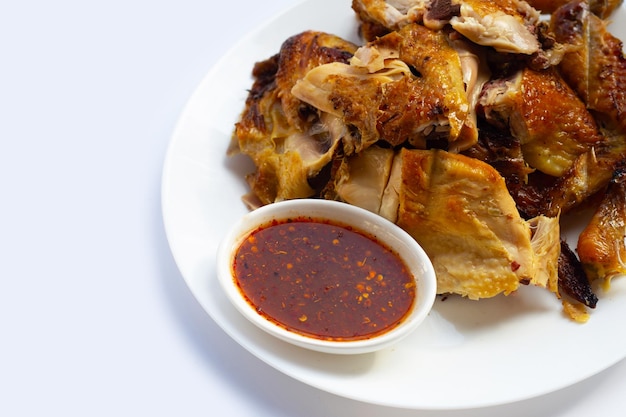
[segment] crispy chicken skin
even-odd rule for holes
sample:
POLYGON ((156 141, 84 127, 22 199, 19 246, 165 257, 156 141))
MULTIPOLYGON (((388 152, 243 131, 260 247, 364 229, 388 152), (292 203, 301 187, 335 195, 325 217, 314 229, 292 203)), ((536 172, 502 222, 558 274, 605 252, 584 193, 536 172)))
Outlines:
POLYGON ((293 36, 284 42, 279 54, 257 64, 253 71, 254 83, 246 101, 245 108, 235 128, 234 143, 230 152, 239 151, 251 157, 257 169, 247 178, 253 194, 261 205, 286 199, 309 197, 316 193, 311 183, 331 160, 346 133, 343 126, 329 118, 318 118, 316 111, 292 96, 290 91, 294 84, 313 67, 330 62, 347 62, 356 49, 355 45, 330 34, 309 31, 293 36))
POLYGON ((625 244, 626 228, 626 171, 618 171, 612 180, 598 208, 594 214, 590 222, 579 236, 577 249, 580 260, 590 280, 603 280, 608 284, 613 277, 622 274, 626 274, 626 248, 625 244))
MULTIPOLYGON (((623 0, 589 0, 588 2, 590 11, 603 19, 608 17, 612 14, 614 10, 622 4, 623 0)), ((530 5, 543 13, 552 14, 561 7, 572 1, 570 0, 526 0, 530 5)))
POLYGON ((397 32, 393 32, 359 49, 350 64, 334 63, 316 67, 294 86, 292 94, 310 105, 339 118, 347 125, 358 130, 358 140, 353 143, 344 139, 344 149, 349 153, 360 152, 381 139, 394 147, 406 143, 424 149, 429 139, 448 141, 450 149, 465 149, 477 141, 477 130, 466 91, 466 86, 460 57, 458 52, 451 44, 445 32, 431 30, 420 25, 407 25, 397 32))
POLYGON ((588 3, 583 0, 574 0, 560 8, 552 15, 551 22, 555 37, 558 42, 572 45, 571 51, 564 56, 559 67, 565 79, 574 88, 590 110, 596 113, 607 123, 626 134, 626 59, 623 54, 622 42, 611 34, 607 27, 607 22, 590 12, 588 3))
POLYGON ((519 140, 524 159, 531 167, 554 177, 560 177, 570 168, 577 157, 603 142, 603 138, 598 129, 595 120, 575 93, 553 68, 541 71, 536 71, 526 67, 505 79, 496 79, 485 85, 480 103, 487 120, 503 128, 509 128, 513 136, 519 140))
POLYGON ((382 34, 400 29, 405 25, 416 22, 433 29, 440 29, 449 23, 458 32, 477 44, 492 47, 501 52, 532 54, 540 50, 540 44, 537 38, 535 27, 539 20, 539 12, 522 0, 498 0, 494 1, 466 0, 353 0, 352 6, 362 23, 362 31, 366 39, 371 40, 382 34))
POLYGON ((593 149, 578 156, 572 165, 562 176, 557 178, 543 175, 530 174, 528 183, 519 185, 513 194, 520 210, 527 217, 533 217, 539 215, 553 216, 569 213, 574 209, 590 201, 595 194, 603 192, 611 178, 615 169, 625 160, 626 151, 624 147, 623 138, 619 137, 616 140, 622 143, 621 147, 602 146, 597 151, 593 149))
POLYGON ((538 52, 541 46, 537 37, 536 26, 539 21, 539 12, 522 0, 500 0, 494 1, 467 0, 455 2, 460 4, 460 15, 451 19, 450 23, 453 28, 479 45, 494 47, 499 52, 524 54, 528 55, 538 52))
POLYGON ((424 151, 403 149, 401 153, 402 159, 402 173, 397 224, 411 234, 423 247, 433 262, 438 278, 438 293, 458 293, 471 299, 491 297, 501 293, 508 294, 516 290, 521 282, 530 282, 533 276, 534 262, 530 227, 520 216, 501 176, 492 167, 478 160, 449 152, 432 150, 424 151))
POLYGON ((331 34, 320 32, 308 31, 288 39, 281 47, 279 58, 279 64, 276 76, 276 85, 280 101, 288 123, 297 127, 301 130, 308 128, 309 117, 303 116, 303 103, 291 94, 292 87, 311 70, 321 65, 333 62, 347 62, 356 50, 356 45, 331 34))

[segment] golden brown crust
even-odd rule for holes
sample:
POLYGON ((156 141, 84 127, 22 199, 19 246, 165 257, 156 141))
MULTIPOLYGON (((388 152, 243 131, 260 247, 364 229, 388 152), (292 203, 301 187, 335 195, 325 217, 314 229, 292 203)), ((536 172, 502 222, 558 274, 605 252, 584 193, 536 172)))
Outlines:
POLYGON ((595 121, 573 90, 566 84, 555 70, 551 68, 545 71, 523 70, 521 93, 517 106, 523 132, 519 132, 525 159, 531 166, 553 176, 561 176, 572 164, 576 157, 603 142, 595 121))
POLYGON ((291 37, 284 42, 279 53, 265 61, 256 64, 253 71, 254 83, 246 100, 245 108, 235 128, 235 134, 238 150, 251 157, 257 170, 247 178, 252 191, 263 205, 284 199, 309 197, 316 192, 311 186, 311 181, 332 158, 338 139, 321 131, 319 137, 313 137, 312 126, 319 122, 315 112, 291 94, 292 86, 313 67, 329 62, 346 62, 355 50, 355 45, 338 37, 320 32, 308 31, 291 37))
POLYGON ((626 249, 624 238, 626 231, 626 179, 624 173, 617 175, 611 183, 604 197, 589 223, 579 236, 577 249, 579 257, 589 278, 593 280, 603 280, 610 281, 614 276, 626 273, 626 249))
POLYGON ((567 4, 556 11, 552 17, 552 26, 557 41, 569 44, 573 46, 570 52, 565 55, 559 67, 564 77, 586 104, 589 109, 597 113, 608 123, 626 134, 626 59, 623 54, 622 43, 609 32, 605 21, 590 12, 587 2, 579 0, 567 4))
POLYGON ((403 149, 402 154, 402 183, 400 191, 400 204, 397 224, 414 237, 423 247, 433 262, 438 278, 438 293, 458 293, 473 299, 492 297, 500 293, 509 294, 518 288, 520 281, 530 281, 534 268, 529 226, 521 219, 501 177, 492 167, 475 159, 443 151, 424 151, 403 149))
POLYGON ((291 94, 292 87, 312 69, 321 65, 332 62, 340 62, 347 63, 357 49, 355 45, 336 36, 322 32, 308 31, 288 39, 281 47, 278 70, 276 74, 276 83, 283 110, 287 119, 288 123, 304 130, 301 114, 302 102, 291 94))
POLYGON ((356 128, 359 140, 355 142, 344 141, 344 150, 349 154, 358 152, 381 140, 393 146, 407 144, 424 149, 428 140, 441 140, 448 143, 451 149, 460 150, 473 145, 477 139, 477 129, 472 119, 459 54, 451 45, 445 32, 431 30, 421 25, 408 25, 397 32, 393 32, 366 45, 360 50, 362 55, 373 56, 384 55, 379 68, 370 69, 368 63, 320 66, 311 71, 292 91, 295 96, 321 110, 339 117, 346 125, 356 128))
MULTIPOLYGON (((610 16, 616 8, 617 8, 622 4, 623 0, 589 0, 590 9, 593 13, 602 18, 606 18, 610 16)), ((551 14, 572 1, 570 0, 527 0, 528 3, 535 8, 543 13, 551 14)))

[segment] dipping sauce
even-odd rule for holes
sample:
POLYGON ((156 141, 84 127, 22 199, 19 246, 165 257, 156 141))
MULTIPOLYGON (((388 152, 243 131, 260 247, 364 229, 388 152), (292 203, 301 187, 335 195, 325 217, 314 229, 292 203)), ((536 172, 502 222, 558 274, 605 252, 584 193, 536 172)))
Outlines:
POLYGON ((356 230, 326 221, 303 217, 280 221, 275 221, 252 232, 240 246, 233 262, 234 277, 242 293, 259 314, 291 331, 315 338, 329 340, 353 340, 366 339, 393 329, 406 317, 414 303, 416 292, 415 281, 404 262, 394 253, 371 236, 356 230))

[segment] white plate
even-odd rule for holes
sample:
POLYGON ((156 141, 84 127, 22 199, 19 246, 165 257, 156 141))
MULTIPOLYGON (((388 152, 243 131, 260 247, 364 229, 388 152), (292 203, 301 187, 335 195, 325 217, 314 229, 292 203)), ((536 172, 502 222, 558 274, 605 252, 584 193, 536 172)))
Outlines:
MULTIPOLYGON (((214 257, 218 244, 230 225, 247 211, 239 198, 248 190, 242 176, 251 169, 240 159, 227 159, 225 152, 251 82, 250 74, 253 64, 274 54, 286 38, 307 29, 326 31, 357 42, 357 27, 349 0, 308 0, 287 11, 268 24, 253 32, 229 52, 207 75, 191 98, 179 121, 171 142, 164 167, 162 196, 165 227, 173 255, 187 284, 201 305, 232 338, 259 358, 280 371, 307 384, 338 395, 376 404, 415 409, 462 409, 508 403, 540 395, 568 386, 609 367, 626 356, 626 333, 621 328, 626 316, 626 278, 616 280, 609 294, 600 294, 600 301, 587 325, 574 324, 562 316, 560 303, 544 290, 524 287, 514 296, 472 302, 454 297, 436 301, 435 309, 420 329, 396 346, 378 353, 346 357, 313 352, 292 346, 262 332, 240 315, 223 295, 217 279, 214 257)), ((613 30, 624 40, 626 16, 622 8, 614 18, 613 30)), ((576 237, 578 229, 574 226, 569 235, 576 237)))

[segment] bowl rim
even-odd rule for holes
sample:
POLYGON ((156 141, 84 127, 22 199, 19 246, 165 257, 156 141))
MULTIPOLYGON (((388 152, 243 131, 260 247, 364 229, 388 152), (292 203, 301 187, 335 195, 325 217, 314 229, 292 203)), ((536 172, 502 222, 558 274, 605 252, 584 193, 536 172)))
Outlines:
POLYGON ((252 323, 266 332, 282 340, 301 347, 325 353, 350 354, 367 353, 382 349, 396 343, 407 336, 421 324, 430 312, 436 297, 436 277, 432 263, 420 245, 407 232, 383 217, 360 207, 338 201, 319 199, 293 199, 264 205, 247 213, 232 225, 218 246, 216 260, 218 280, 222 289, 233 306, 252 323), (319 339, 290 331, 262 316, 243 296, 237 284, 232 270, 233 256, 243 241, 251 232, 272 221, 302 216, 323 219, 339 226, 349 226, 366 235, 374 238, 397 254, 407 266, 416 282, 416 297, 410 310, 401 323, 386 332, 364 339, 340 341, 319 339))

